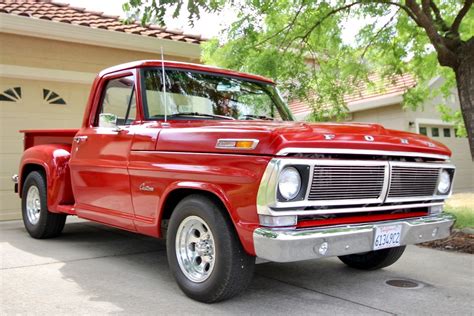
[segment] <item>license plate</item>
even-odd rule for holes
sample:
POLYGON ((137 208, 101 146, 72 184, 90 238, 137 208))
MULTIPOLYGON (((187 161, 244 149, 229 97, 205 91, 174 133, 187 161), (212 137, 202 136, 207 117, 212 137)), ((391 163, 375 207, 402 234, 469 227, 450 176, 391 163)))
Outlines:
POLYGON ((389 226, 384 226, 376 227, 375 234, 373 249, 375 250, 394 247, 400 246, 400 242, 402 227, 402 225, 391 225, 389 226))

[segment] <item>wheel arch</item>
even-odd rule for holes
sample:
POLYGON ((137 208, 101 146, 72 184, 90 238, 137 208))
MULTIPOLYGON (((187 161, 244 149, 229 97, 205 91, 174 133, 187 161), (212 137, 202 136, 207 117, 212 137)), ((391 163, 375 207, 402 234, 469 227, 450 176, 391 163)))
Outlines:
POLYGON ((18 192, 20 197, 22 197, 22 192, 24 184, 25 181, 29 174, 35 171, 41 173, 42 175, 45 179, 47 182, 48 177, 47 166, 46 166, 40 162, 28 162, 23 165, 20 171, 18 192))
MULTIPOLYGON (((164 222, 165 221, 169 220, 175 208, 181 200, 189 196, 195 194, 206 196, 221 207, 221 209, 225 210, 225 216, 232 224, 234 228, 236 228, 236 224, 232 216, 232 210, 229 202, 225 197, 224 193, 214 187, 214 185, 194 186, 189 185, 187 186, 183 186, 175 187, 168 191, 164 197, 161 204, 158 221, 158 225, 159 237, 165 237, 163 232, 164 222)), ((165 233, 166 231, 166 225, 165 227, 165 233)))

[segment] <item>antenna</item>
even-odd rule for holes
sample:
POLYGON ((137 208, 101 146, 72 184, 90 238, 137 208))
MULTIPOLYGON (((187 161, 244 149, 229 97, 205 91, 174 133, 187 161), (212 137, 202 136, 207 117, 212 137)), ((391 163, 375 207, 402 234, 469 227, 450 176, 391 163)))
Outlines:
POLYGON ((166 85, 165 76, 164 59, 163 48, 161 45, 161 52, 162 70, 162 83, 163 87, 164 107, 164 122, 167 122, 167 104, 166 85))

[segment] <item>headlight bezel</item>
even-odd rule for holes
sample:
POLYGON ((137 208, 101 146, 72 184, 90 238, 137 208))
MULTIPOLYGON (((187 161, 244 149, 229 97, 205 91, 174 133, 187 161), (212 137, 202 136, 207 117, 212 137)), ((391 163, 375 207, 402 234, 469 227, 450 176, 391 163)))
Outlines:
POLYGON ((309 177, 310 166, 306 165, 286 165, 281 171, 278 176, 277 183, 276 182, 277 190, 277 198, 278 202, 285 202, 305 200, 307 188, 308 187, 309 177), (299 189, 295 195, 289 198, 285 197, 280 190, 280 181, 282 174, 287 170, 296 170, 299 175, 299 189))

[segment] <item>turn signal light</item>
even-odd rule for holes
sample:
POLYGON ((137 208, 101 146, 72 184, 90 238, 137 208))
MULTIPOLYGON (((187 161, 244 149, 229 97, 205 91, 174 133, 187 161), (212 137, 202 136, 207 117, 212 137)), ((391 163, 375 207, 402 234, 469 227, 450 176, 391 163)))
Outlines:
POLYGON ((248 150, 255 149, 259 141, 255 139, 219 139, 216 144, 216 148, 225 149, 235 149, 248 150))
POLYGON ((295 226, 297 223, 297 216, 293 215, 285 216, 277 216, 263 215, 259 215, 260 224, 263 226, 272 227, 280 227, 295 226))

